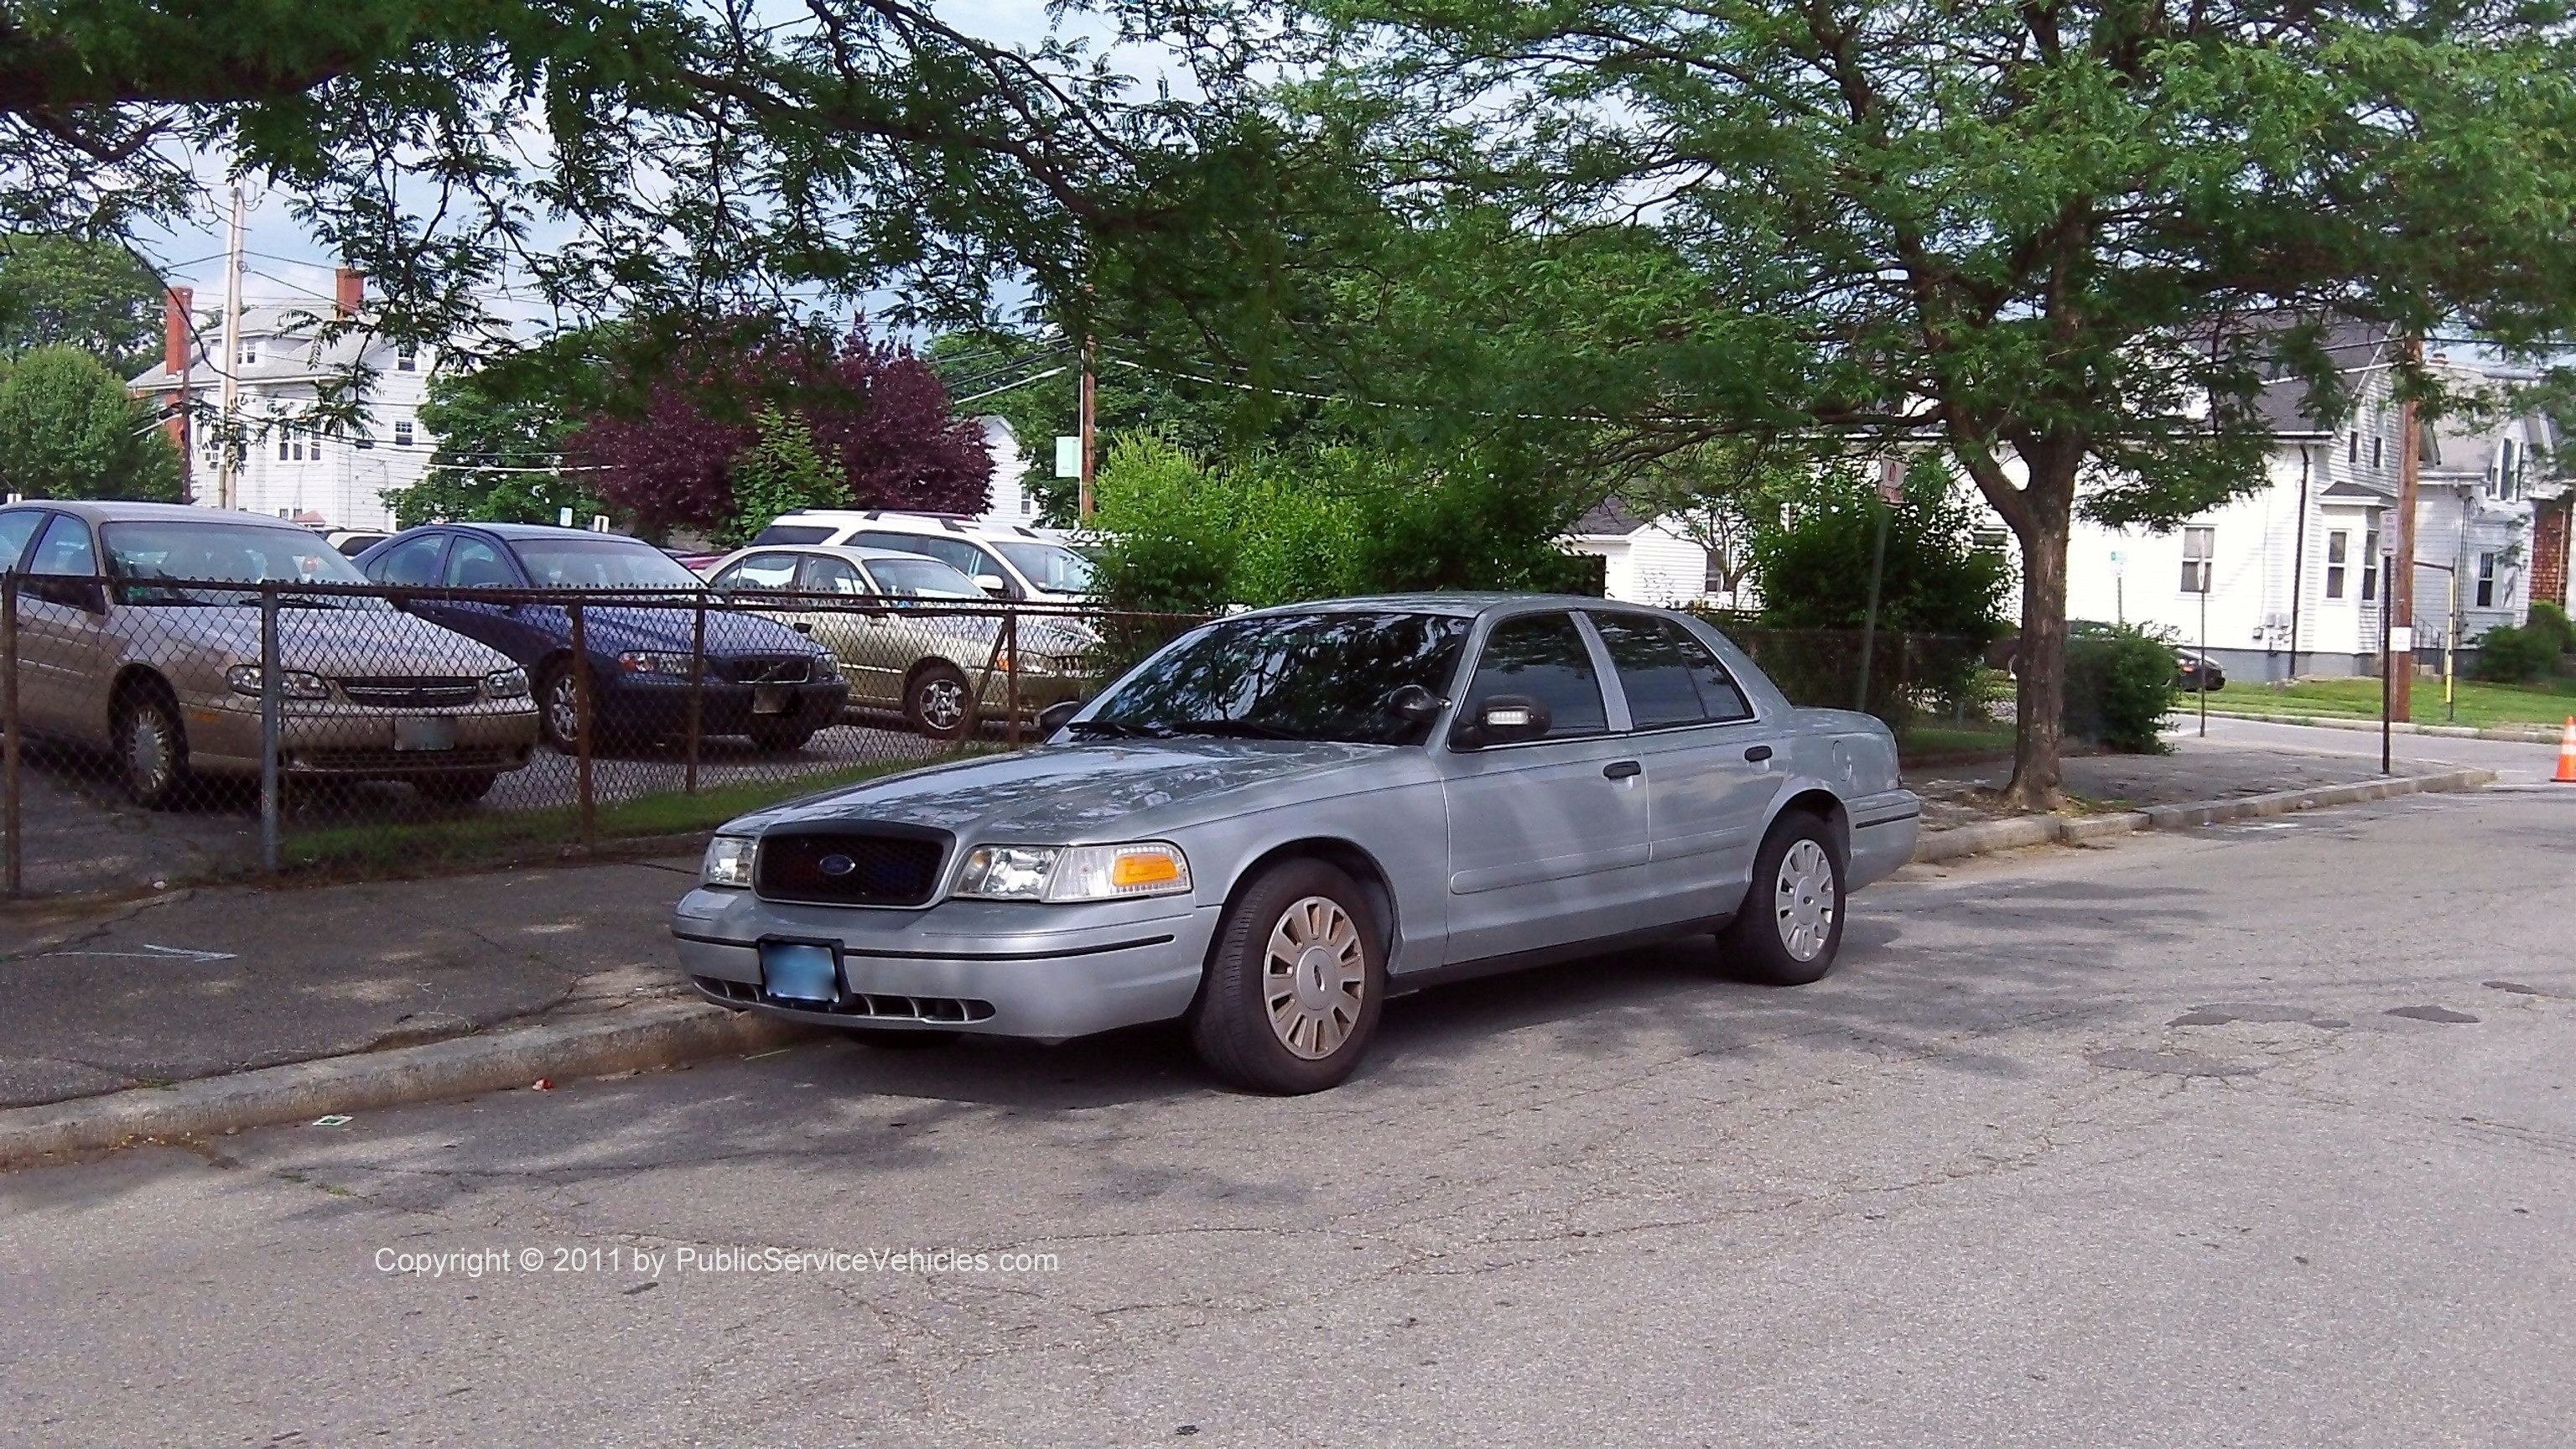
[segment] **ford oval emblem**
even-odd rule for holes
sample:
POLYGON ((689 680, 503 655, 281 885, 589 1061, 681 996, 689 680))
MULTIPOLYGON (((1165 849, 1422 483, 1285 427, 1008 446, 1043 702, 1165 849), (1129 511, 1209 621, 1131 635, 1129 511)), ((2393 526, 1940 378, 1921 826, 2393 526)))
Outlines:
POLYGON ((848 876, 856 869, 856 863, 849 855, 836 853, 822 857, 817 863, 817 869, 824 877, 838 878, 848 876))

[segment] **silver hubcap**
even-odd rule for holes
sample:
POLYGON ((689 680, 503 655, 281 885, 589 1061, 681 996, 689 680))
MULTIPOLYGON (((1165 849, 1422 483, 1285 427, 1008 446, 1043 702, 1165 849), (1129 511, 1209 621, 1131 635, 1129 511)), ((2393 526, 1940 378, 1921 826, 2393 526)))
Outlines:
POLYGON ((146 793, 156 792, 166 786, 173 768, 175 749, 165 721, 154 711, 138 711, 128 725, 128 755, 129 769, 138 787, 146 793))
POLYGON ((1802 838, 1793 843, 1782 859, 1776 880, 1774 912, 1781 943, 1791 956, 1802 963, 1815 960, 1824 950, 1832 932, 1837 904, 1831 862, 1822 846, 1813 840, 1802 838))
POLYGON ((577 738, 580 721, 578 688, 575 680, 568 674, 557 679, 549 692, 548 705, 549 725, 558 740, 570 741, 577 738))
POLYGON ((1264 999, 1273 1033, 1292 1054, 1308 1061, 1329 1057, 1348 1040, 1357 1023, 1364 1000, 1366 973, 1363 946, 1355 922, 1337 901, 1311 895, 1292 904, 1274 926, 1266 944, 1263 975, 1264 999))
POLYGON ((943 676, 925 681, 919 691, 919 712, 924 723, 934 730, 945 732, 957 728, 963 719, 965 711, 964 688, 956 681, 943 676))

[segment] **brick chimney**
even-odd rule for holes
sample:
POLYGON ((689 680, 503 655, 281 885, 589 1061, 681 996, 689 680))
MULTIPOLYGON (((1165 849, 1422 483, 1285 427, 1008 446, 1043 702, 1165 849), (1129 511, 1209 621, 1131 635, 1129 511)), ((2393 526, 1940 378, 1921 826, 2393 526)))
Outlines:
POLYGON ((162 417, 162 427, 178 452, 182 471, 182 499, 192 498, 193 454, 191 444, 192 390, 192 367, 195 348, 192 310, 193 290, 185 287, 171 287, 165 292, 165 372, 177 382, 162 417))
POLYGON ((343 316, 354 316, 363 305, 365 285, 364 274, 344 266, 337 269, 335 283, 335 299, 338 312, 343 316))

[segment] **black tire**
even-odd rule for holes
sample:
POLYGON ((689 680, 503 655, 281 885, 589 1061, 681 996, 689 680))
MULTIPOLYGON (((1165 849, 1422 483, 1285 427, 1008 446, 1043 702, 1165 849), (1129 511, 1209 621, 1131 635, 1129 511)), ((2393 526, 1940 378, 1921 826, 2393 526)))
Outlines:
POLYGON ((1250 883, 1227 909, 1213 943, 1200 992, 1186 1021, 1200 1061, 1220 1080, 1245 1090, 1282 1095, 1312 1093, 1337 1086, 1349 1077, 1365 1053, 1379 1022, 1386 990, 1382 928, 1368 897, 1344 872, 1320 860, 1296 859, 1274 866, 1250 883), (1273 935, 1306 948, 1276 976, 1270 972, 1273 935))
POLYGON ((572 662, 568 657, 548 662, 539 673, 536 695, 543 741, 565 755, 577 754, 579 747, 576 683, 572 662))
POLYGON ((748 737, 756 749, 765 754, 791 753, 802 748, 817 732, 817 728, 791 721, 755 722, 747 728, 748 737))
POLYGON ((1823 978, 1833 966, 1845 924, 1845 862, 1830 825, 1812 815, 1797 811, 1780 817, 1756 854, 1750 885, 1741 908, 1719 936, 1728 971, 1740 979, 1771 986, 1804 985, 1823 978), (1816 855, 1801 850, 1806 846, 1819 854, 1831 899, 1820 901, 1829 917, 1822 923, 1821 943, 1813 942, 1817 921, 1813 907, 1820 897, 1816 855), (1791 868, 1793 853, 1806 868, 1791 868))
POLYGON ((155 680, 129 687, 120 698, 114 716, 116 757, 125 791, 135 803, 149 809, 171 809, 191 783, 186 739, 177 709, 165 685, 155 680))
POLYGON ((973 716, 969 683, 964 672, 946 661, 934 661, 917 669, 906 682, 903 703, 906 724, 916 733, 935 739, 956 739, 965 732, 973 716))
POLYGON ((964 1034, 953 1030, 906 1030, 890 1028, 841 1028, 844 1035, 857 1044, 884 1050, 924 1050, 954 1045, 964 1034))
POLYGON ((499 775, 493 772, 477 772, 414 777, 412 782, 417 792, 426 800, 443 805, 462 805, 479 801, 494 788, 499 775))

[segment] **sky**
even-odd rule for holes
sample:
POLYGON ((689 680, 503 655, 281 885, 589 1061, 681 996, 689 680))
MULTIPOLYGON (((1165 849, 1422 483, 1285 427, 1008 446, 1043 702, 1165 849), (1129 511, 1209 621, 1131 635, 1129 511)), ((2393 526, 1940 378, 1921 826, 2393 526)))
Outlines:
MULTIPOLYGON (((246 190, 244 297, 246 304, 327 304, 334 296, 336 261, 293 219, 287 197, 254 185, 246 190)), ((226 189, 219 160, 209 157, 199 169, 206 182, 206 198, 189 224, 137 240, 173 285, 192 286, 199 309, 219 307, 223 296, 226 189)), ((1053 33, 1088 39, 1094 46, 1107 45, 1115 32, 1096 17, 1076 11, 1053 19, 1042 0, 962 0, 936 6, 940 19, 969 35, 1012 46, 1034 46, 1053 33)), ((1181 78, 1159 55, 1126 48, 1111 52, 1119 67, 1147 88, 1168 77, 1179 91, 1181 78)), ((541 320, 542 314, 532 300, 513 303, 506 293, 485 299, 500 313, 525 323, 541 320)), ((802 11, 802 0, 766 0, 782 17, 802 11)))

